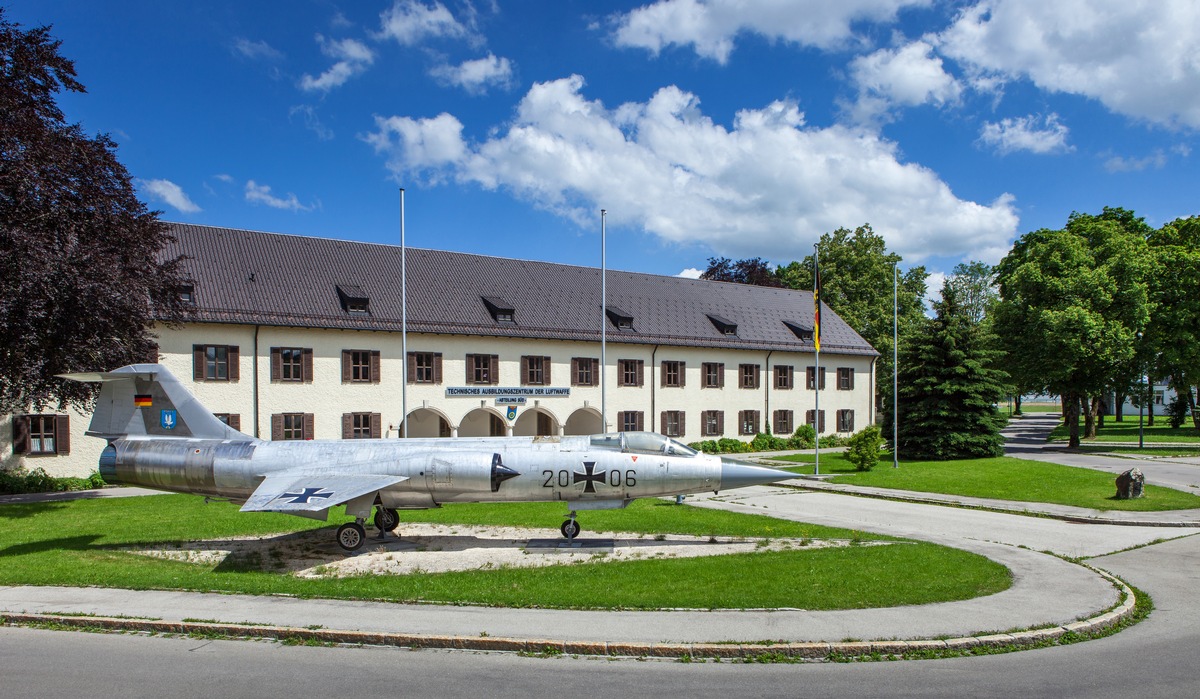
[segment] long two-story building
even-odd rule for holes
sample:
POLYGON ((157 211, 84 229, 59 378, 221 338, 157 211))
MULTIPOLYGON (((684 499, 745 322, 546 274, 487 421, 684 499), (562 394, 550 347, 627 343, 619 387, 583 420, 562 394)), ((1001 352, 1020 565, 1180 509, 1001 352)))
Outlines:
MULTIPOLYGON (((809 292, 609 270, 602 304, 600 269, 414 248, 406 249, 407 313, 403 311, 401 247, 172 223, 167 256, 183 255, 193 284, 181 291, 193 309, 190 319, 178 327, 157 327, 159 362, 187 381, 200 402, 241 431, 267 440, 590 434, 619 430, 653 430, 687 441, 732 437, 747 440, 763 430, 786 436, 807 422, 825 433, 851 433, 873 422, 876 352, 831 310, 823 306, 819 370, 813 344, 813 295, 809 292)), ((90 416, 54 413, 6 415, 0 425, 4 467, 43 468, 52 475, 85 475, 95 470, 103 442, 84 435, 90 416)))

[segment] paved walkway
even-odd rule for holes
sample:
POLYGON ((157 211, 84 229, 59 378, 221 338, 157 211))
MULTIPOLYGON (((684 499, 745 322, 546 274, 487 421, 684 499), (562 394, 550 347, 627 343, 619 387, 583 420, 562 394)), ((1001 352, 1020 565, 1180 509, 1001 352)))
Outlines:
MULTIPOLYGON (((1099 555, 1191 533, 1186 527, 1200 526, 1200 512, 1106 514, 1074 508, 886 491, 880 494, 815 482, 805 484, 806 490, 766 486, 741 489, 717 496, 688 498, 695 505, 877 532, 930 541, 975 552, 1002 563, 1013 572, 1013 587, 1001 593, 965 601, 883 609, 808 612, 801 594, 793 609, 758 611, 588 611, 490 608, 357 602, 164 591, 133 591, 96 588, 0 587, 0 614, 16 620, 52 619, 68 623, 239 635, 308 636, 319 640, 467 648, 540 651, 549 646, 566 652, 627 655, 738 654, 761 652, 765 639, 787 643, 782 652, 819 657, 832 653, 903 652, 905 648, 965 647, 981 643, 1031 643, 1046 636, 1106 626, 1133 607, 1131 599, 1119 606, 1120 589, 1099 572, 1042 551, 1075 558, 1099 555), (1054 517, 1018 517, 998 511, 1015 509, 1054 517), (890 498, 845 498, 840 489, 890 498), (940 504, 968 505, 992 511, 929 506, 934 499, 940 504), (1016 629, 1043 629, 1021 633, 999 633, 1016 629)), ((1016 424, 1009 438, 1016 449, 1032 447, 1042 426, 1035 421, 1016 424)), ((1104 467, 1106 457, 1078 454, 1095 467, 1104 467)), ((1054 457, 1049 451, 1029 449, 1023 456, 1054 457)))

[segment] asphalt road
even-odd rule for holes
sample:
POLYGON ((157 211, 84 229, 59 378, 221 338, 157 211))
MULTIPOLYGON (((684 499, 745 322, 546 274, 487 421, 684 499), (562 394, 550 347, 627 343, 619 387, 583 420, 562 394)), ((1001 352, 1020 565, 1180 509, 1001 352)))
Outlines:
POLYGON ((821 494, 784 494, 765 489, 749 489, 723 506, 935 540, 1025 547, 1093 558, 1089 562, 1118 575, 1152 596, 1157 610, 1143 623, 1110 637, 1076 645, 991 656, 923 661, 784 665, 688 664, 671 661, 564 657, 538 658, 501 654, 362 648, 289 647, 267 642, 222 641, 0 628, 0 697, 114 696, 119 697, 307 697, 376 692, 399 696, 489 697, 654 695, 664 697, 740 696, 833 697, 1038 697, 1071 698, 1200 697, 1200 606, 1194 599, 1200 584, 1200 536, 1184 530, 1068 524, 1039 518, 821 494), (1129 545, 1140 548, 1106 555, 1129 545), (1161 536, 1182 536, 1171 540, 1154 542, 1161 536))
POLYGON ((1070 646, 984 657, 902 662, 780 665, 690 664, 662 661, 519 657, 514 655, 402 650, 286 647, 266 642, 215 641, 50 631, 16 628, 0 628, 0 697, 118 696, 123 697, 298 697, 384 693, 397 696, 481 697, 576 696, 600 697, 652 694, 658 697, 745 696, 772 697, 1038 697, 1103 699, 1135 696, 1194 699, 1199 693, 1200 609, 1193 594, 1200 580, 1200 536, 1192 536, 1094 560, 1152 595, 1159 609, 1140 625, 1108 638, 1070 646))

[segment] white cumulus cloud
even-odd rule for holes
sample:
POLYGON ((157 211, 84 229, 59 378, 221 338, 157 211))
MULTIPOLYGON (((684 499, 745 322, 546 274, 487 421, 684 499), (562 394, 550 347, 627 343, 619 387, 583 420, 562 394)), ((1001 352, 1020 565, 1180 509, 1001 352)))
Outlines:
POLYGON ((679 272, 676 276, 685 278, 696 279, 700 278, 704 271, 696 268, 685 268, 679 272))
POLYGON ((418 0, 396 0, 390 8, 381 14, 381 26, 380 37, 392 39, 405 46, 413 46, 428 38, 471 38, 471 31, 456 19, 450 11, 440 2, 436 1, 428 5, 418 0))
POLYGON ((139 180, 140 187, 147 195, 156 200, 161 201, 183 213, 197 213, 202 209, 190 199, 180 186, 166 179, 155 179, 151 180, 139 180))
POLYGON ((980 142, 995 148, 1001 155, 1019 151, 1027 151, 1037 154, 1046 154, 1074 150, 1067 143, 1068 127, 1061 123, 1056 112, 1044 116, 1038 115, 1003 119, 999 122, 986 122, 981 129, 980 142))
POLYGON ((303 205, 294 194, 289 192, 285 198, 272 195, 270 186, 257 184, 254 180, 249 180, 245 187, 245 200, 251 203, 264 205, 274 208, 299 212, 307 212, 314 209, 316 205, 303 205))
POLYGON ((800 259, 821 233, 869 222, 906 260, 1008 246, 1018 226, 1011 196, 1002 193, 990 205, 961 200, 928 168, 900 161, 895 143, 842 126, 810 128, 796 104, 787 100, 739 112, 729 129, 703 115, 698 98, 673 86, 660 89, 645 103, 628 103, 612 109, 582 96, 583 78, 576 76, 534 85, 520 103, 514 122, 477 145, 463 141, 461 122, 448 113, 424 121, 403 117, 377 118, 376 131, 366 137, 397 177, 451 178, 501 190, 584 225, 602 205, 614 223, 635 225, 665 240, 680 244, 703 243, 721 255, 800 259))
POLYGON ((1142 158, 1129 158, 1118 156, 1111 156, 1104 163, 1105 170, 1110 173, 1123 172, 1139 172, 1149 168, 1162 169, 1167 164, 1167 158, 1163 150, 1156 150, 1152 153, 1142 158))
POLYGON ((321 46, 322 52, 336 61, 331 67, 317 77, 306 74, 301 77, 300 86, 303 90, 327 92, 331 89, 341 86, 352 77, 363 72, 374 62, 375 54, 373 50, 361 42, 353 39, 346 39, 338 41, 330 40, 319 34, 315 38, 321 46))
POLYGON ((960 82, 945 70, 941 58, 933 55, 933 47, 925 41, 916 41, 896 49, 881 49, 870 54, 857 57, 850 62, 850 74, 859 91, 859 99, 851 111, 858 123, 870 123, 886 116, 887 111, 894 107, 911 107, 927 104, 938 106, 956 103, 962 91, 960 82))
POLYGON ((655 54, 672 45, 691 45, 697 54, 723 64, 728 61, 738 35, 744 33, 758 34, 770 40, 781 40, 824 49, 834 49, 861 42, 854 34, 853 25, 859 22, 892 22, 902 8, 929 6, 932 0, 840 0, 836 3, 825 0, 660 0, 617 17, 614 41, 619 46, 647 49, 655 54))
POLYGON ((965 8, 946 31, 939 34, 939 51, 991 82, 1028 79, 1043 90, 1080 95, 1099 101, 1113 112, 1159 124, 1200 128, 1200 30, 1200 4, 1192 0, 988 0, 965 8))
POLYGON ((459 87, 472 94, 485 94, 490 87, 506 89, 513 85, 513 69, 510 59, 503 57, 497 57, 490 52, 485 58, 466 61, 457 66, 445 65, 436 66, 429 72, 443 84, 459 87))

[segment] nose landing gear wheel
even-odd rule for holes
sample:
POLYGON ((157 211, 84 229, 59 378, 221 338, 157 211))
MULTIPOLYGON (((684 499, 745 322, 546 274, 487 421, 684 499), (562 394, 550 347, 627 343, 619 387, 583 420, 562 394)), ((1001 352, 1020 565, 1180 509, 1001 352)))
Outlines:
POLYGON ((560 529, 563 536, 568 539, 573 539, 577 537, 581 530, 580 526, 575 519, 567 519, 562 525, 560 529))
POLYGON ((365 530, 363 526, 357 522, 343 524, 337 531, 336 537, 338 545, 348 552, 353 552, 361 548, 365 540, 365 530))

